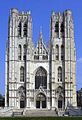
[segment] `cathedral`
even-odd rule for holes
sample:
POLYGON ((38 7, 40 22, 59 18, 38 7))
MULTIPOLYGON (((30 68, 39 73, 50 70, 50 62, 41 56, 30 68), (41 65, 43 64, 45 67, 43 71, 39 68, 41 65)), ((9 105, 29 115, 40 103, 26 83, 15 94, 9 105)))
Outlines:
POLYGON ((30 11, 24 12, 20 12, 16 9, 11 9, 9 18, 8 27, 8 39, 6 47, 5 68, 5 106, 18 109, 25 108, 29 110, 41 109, 49 110, 53 110, 55 109, 60 110, 64 110, 69 106, 77 106, 76 93, 76 51, 74 39, 74 26, 73 22, 72 13, 70 10, 66 10, 62 13, 58 12, 58 13, 53 12, 51 13, 50 22, 50 34, 49 43, 47 47, 44 43, 42 32, 40 30, 39 37, 36 47, 35 48, 32 39, 32 18, 31 13, 30 11))

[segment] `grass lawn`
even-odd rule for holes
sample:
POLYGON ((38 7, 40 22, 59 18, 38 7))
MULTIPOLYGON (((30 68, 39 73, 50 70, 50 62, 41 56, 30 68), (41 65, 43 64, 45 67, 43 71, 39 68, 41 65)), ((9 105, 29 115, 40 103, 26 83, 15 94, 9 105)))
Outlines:
POLYGON ((3 117, 5 118, 0 117, 0 120, 82 120, 82 117, 3 117))

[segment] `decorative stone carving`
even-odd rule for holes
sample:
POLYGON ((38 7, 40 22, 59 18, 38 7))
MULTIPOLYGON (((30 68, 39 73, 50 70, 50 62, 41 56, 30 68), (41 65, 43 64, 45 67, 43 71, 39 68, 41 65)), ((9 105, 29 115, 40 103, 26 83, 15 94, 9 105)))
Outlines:
POLYGON ((59 98, 60 96, 63 97, 64 97, 63 89, 60 85, 56 90, 57 97, 59 98))
MULTIPOLYGON (((67 107, 68 102, 74 106, 76 106, 77 103, 76 98, 76 88, 75 84, 76 84, 75 80, 76 80, 75 72, 76 56, 74 38, 74 33, 73 35, 74 30, 72 16, 71 12, 67 9, 63 14, 59 13, 53 13, 51 17, 50 30, 50 39, 48 47, 46 47, 43 41, 42 31, 40 34, 38 42, 36 48, 34 47, 32 39, 32 18, 30 12, 26 13, 22 12, 22 13, 17 11, 19 10, 14 9, 11 13, 9 19, 9 27, 8 40, 7 44, 5 65, 6 67, 5 76, 6 80, 5 87, 5 106, 14 107, 20 108, 20 100, 22 105, 23 103, 23 107, 27 107, 29 109, 33 109, 37 108, 36 106, 35 99, 38 94, 42 95, 43 93, 46 97, 46 108, 48 109, 52 109, 56 107, 58 107, 58 99, 60 104, 61 102, 60 98, 62 98, 62 106, 67 107), (20 71, 21 66, 24 66, 24 71, 23 77, 25 79, 21 81, 21 75, 22 75, 20 71), (21 46, 21 59, 19 59, 20 57, 18 49, 18 48, 19 43, 21 46), (61 66, 62 70, 58 74, 58 67, 61 66), (28 45, 27 46, 26 52, 24 52, 24 45, 28 45), (19 36, 18 34, 18 29, 20 34, 19 36), (58 45, 57 49, 56 50, 56 45, 58 45), (21 20, 21 24, 19 26, 19 24, 21 20), (27 85, 25 87, 25 89, 23 85, 27 85), (25 22, 26 20, 26 25, 24 24, 25 22), (37 73, 36 75, 36 71, 37 69, 37 73), (18 90, 18 86, 20 86, 19 88, 18 90), (71 87, 74 86, 73 88, 71 87)), ((37 104, 39 104, 38 102, 37 100, 37 104)), ((45 102, 41 103, 42 104, 45 102)))
POLYGON ((25 99, 25 89, 22 85, 20 88, 19 86, 18 93, 18 94, 21 100, 24 99, 25 99))

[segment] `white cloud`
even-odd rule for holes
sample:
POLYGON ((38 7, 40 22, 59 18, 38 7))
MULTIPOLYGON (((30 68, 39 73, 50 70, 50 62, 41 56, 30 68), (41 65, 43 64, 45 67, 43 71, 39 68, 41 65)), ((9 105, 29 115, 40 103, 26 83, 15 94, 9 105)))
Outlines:
POLYGON ((80 58, 76 61, 82 63, 82 58, 80 58))

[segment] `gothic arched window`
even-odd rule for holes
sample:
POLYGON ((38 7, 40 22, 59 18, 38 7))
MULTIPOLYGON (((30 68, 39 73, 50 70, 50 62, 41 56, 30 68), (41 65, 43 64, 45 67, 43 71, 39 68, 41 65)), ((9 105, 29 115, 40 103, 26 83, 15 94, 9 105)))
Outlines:
POLYGON ((64 23, 62 21, 61 26, 61 31, 63 34, 64 30, 64 23))
POLYGON ((64 60, 64 47, 65 46, 61 45, 61 60, 64 60))
POLYGON ((59 26, 58 22, 56 22, 55 27, 55 32, 59 32, 59 26))
POLYGON ((18 47, 18 59, 21 60, 22 54, 22 49, 20 44, 18 47))
POLYGON ((64 37, 64 23, 62 21, 61 25, 61 29, 60 31, 61 33, 61 37, 64 37))
POLYGON ((41 67, 39 67, 35 75, 35 89, 39 89, 39 87, 44 87, 42 88, 47 89, 47 73, 45 69, 41 67))
POLYGON ((21 36, 21 26, 22 28, 21 22, 19 22, 18 27, 18 36, 21 36))
POLYGON ((58 82, 62 82, 62 68, 60 67, 58 67, 58 82))
POLYGON ((24 44, 23 49, 24 51, 23 56, 23 60, 26 60, 26 44, 24 44))
POLYGON ((24 68, 25 67, 21 66, 20 71, 20 81, 23 82, 24 82, 24 68))
POLYGON ((23 28, 23 34, 26 38, 27 36, 27 23, 25 21, 23 28))
POLYGON ((56 60, 59 60, 59 47, 60 46, 56 45, 56 60))

